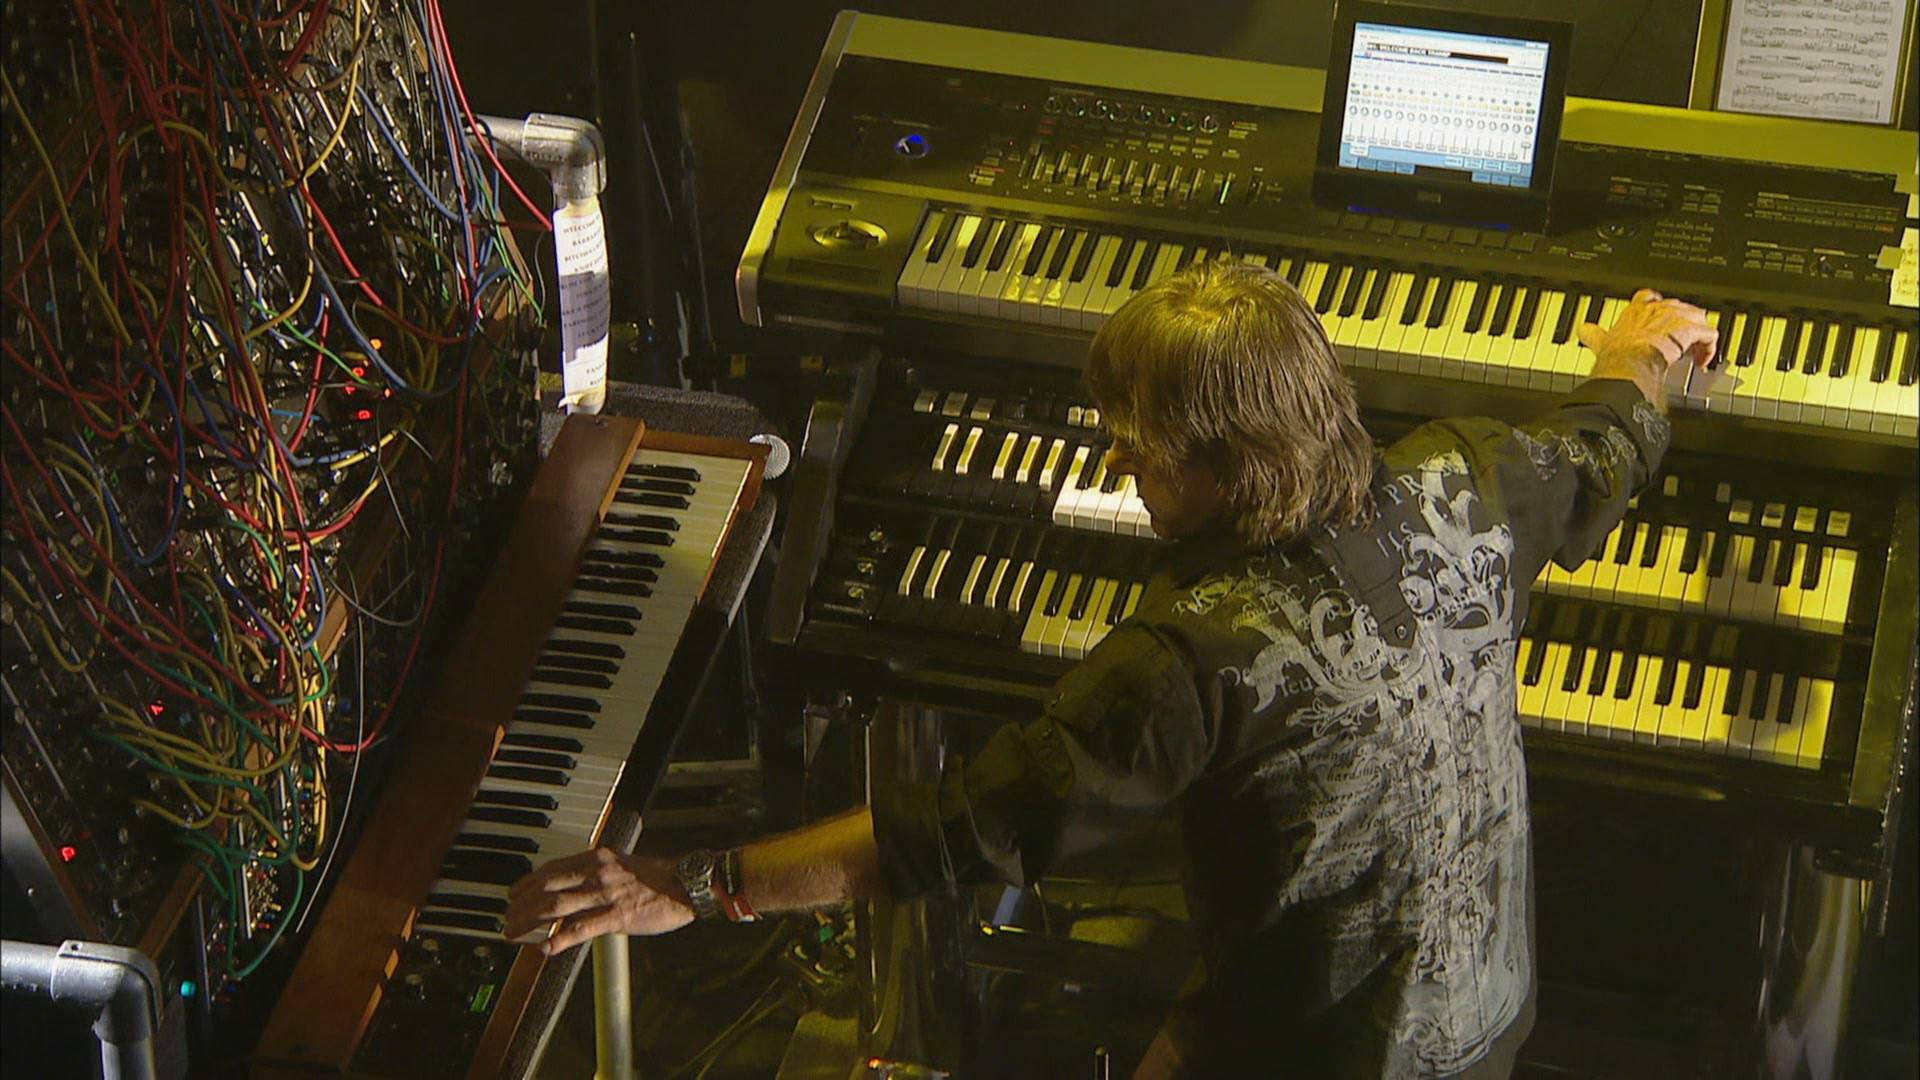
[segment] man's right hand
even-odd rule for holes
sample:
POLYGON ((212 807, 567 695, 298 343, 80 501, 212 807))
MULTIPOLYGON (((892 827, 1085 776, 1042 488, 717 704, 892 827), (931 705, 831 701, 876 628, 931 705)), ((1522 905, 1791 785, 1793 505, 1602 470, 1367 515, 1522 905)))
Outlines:
POLYGON ((693 921, 695 913, 669 861, 642 856, 628 856, 604 847, 550 862, 511 885, 504 934, 511 941, 551 928, 547 938, 536 944, 549 956, 605 933, 655 935, 675 930, 693 921))
POLYGON ((1582 323, 1577 330, 1579 341, 1597 355, 1591 378, 1623 378, 1634 382, 1651 403, 1664 410, 1666 397, 1663 382, 1669 366, 1685 357, 1700 367, 1710 363, 1717 349, 1718 334, 1701 308, 1678 299, 1665 297, 1652 289, 1641 289, 1608 329, 1592 323, 1582 323))

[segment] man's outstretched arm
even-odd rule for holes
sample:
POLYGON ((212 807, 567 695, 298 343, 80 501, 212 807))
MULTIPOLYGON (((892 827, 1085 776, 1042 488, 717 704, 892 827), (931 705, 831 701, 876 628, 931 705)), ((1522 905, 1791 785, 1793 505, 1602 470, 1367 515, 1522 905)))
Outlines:
MULTIPOLYGON (((505 934, 511 939, 548 934, 538 945, 548 956, 607 932, 653 936, 675 930, 693 921, 694 911, 677 877, 672 859, 623 855, 604 847, 548 863, 510 888, 505 934)), ((761 914, 813 908, 883 894, 886 890, 880 870, 871 814, 864 808, 743 846, 741 853, 742 893, 761 914)))

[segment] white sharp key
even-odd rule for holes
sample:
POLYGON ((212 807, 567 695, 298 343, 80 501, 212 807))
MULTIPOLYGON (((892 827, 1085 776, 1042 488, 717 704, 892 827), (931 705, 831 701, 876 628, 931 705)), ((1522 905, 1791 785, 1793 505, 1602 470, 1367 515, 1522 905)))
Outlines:
POLYGON ((973 459, 985 430, 978 427, 972 427, 968 431, 953 468, 954 475, 964 476, 969 474, 973 459))
POLYGON ((997 482, 1007 481, 1009 463, 1013 461, 1016 450, 1019 444, 1019 436, 1017 432, 1009 431, 1005 436, 995 457, 991 472, 991 479, 997 482))

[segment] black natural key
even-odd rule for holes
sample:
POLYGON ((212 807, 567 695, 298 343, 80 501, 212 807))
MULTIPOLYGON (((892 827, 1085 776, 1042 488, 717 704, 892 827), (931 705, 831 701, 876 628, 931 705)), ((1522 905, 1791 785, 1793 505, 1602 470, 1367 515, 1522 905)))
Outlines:
POLYGON ((577 765, 577 760, 574 756, 559 752, 525 749, 504 745, 495 754, 494 761, 512 764, 532 765, 565 770, 573 770, 577 765))
POLYGON ((1886 382, 1892 370, 1892 347, 1896 334, 1892 328, 1881 327, 1872 366, 1869 371, 1869 379, 1876 384, 1886 382))
POLYGON ((522 747, 555 752, 576 754, 584 752, 584 744, 580 740, 565 736, 518 732, 509 732, 502 738, 502 745, 508 747, 522 747))
POLYGON ((1345 268, 1337 264, 1331 264, 1321 281, 1314 300, 1314 309, 1318 314, 1325 315, 1330 311, 1338 295, 1338 289, 1341 283, 1341 275, 1345 268))
POLYGON ((1003 268, 1007 254, 1015 235, 1024 229, 1022 225, 1008 221, 993 246, 985 267, 990 273, 997 272, 1003 268))
MULTIPOLYGON (((463 929, 500 934, 505 926, 503 920, 496 916, 469 912, 425 910, 419 913, 414 921, 418 927, 429 928, 463 929)), ((510 884, 513 879, 503 882, 494 882, 491 878, 469 877, 457 877, 447 874, 456 880, 475 881, 486 881, 497 884, 510 884)))
POLYGON ((635 582, 583 576, 577 579, 574 584, 576 590, 588 593, 627 596, 637 598, 648 598, 654 594, 649 586, 635 582))
POLYGON ((1683 707, 1690 710, 1700 708, 1705 681, 1707 666, 1700 662, 1695 662, 1690 670, 1682 701, 1683 707))
POLYGON ((619 672, 619 666, 611 660, 603 658, 548 651, 543 653, 536 661, 537 666, 544 668, 563 668, 577 671, 613 674, 619 672))
POLYGON ((570 710, 578 712, 597 713, 602 710, 598 700, 585 696, 557 693, 536 691, 523 694, 520 702, 527 706, 570 710))
POLYGON ((427 906, 496 914, 504 914, 508 906, 508 900, 504 897, 481 896, 446 892, 433 892, 427 896, 427 906))
POLYGON ((535 667, 529 678, 530 683, 571 686, 593 689, 610 689, 613 683, 606 675, 592 672, 575 671, 559 668, 549 668, 535 667))
POLYGON ((483 787, 475 794, 474 804, 515 807, 534 810, 555 811, 559 808, 558 800, 553 796, 542 793, 489 789, 483 787))
POLYGON ((696 467, 654 463, 639 463, 628 466, 626 475, 676 480, 699 484, 703 476, 696 467))
POLYGON ((1474 291, 1473 297, 1468 306, 1462 329, 1464 333, 1475 334, 1480 332, 1486 316, 1490 300, 1490 292, 1501 287, 1496 284, 1491 284, 1483 281, 1478 284, 1474 291))
POLYGON ((1781 339, 1779 356, 1775 359, 1776 369, 1780 371, 1793 371, 1798 359, 1798 348, 1805 324, 1802 320, 1789 317, 1781 339))
POLYGON ((1579 298, 1576 294, 1569 292, 1564 297, 1551 339, 1554 344, 1566 344, 1570 338, 1578 310, 1579 298))
POLYGON ((1659 707, 1665 707, 1672 703, 1677 678, 1678 660, 1670 655, 1661 659, 1661 672, 1656 685, 1654 704, 1659 707))
POLYGON ((1534 331, 1542 291, 1536 288, 1528 289, 1517 313, 1513 336, 1517 340, 1528 340, 1534 331))
POLYGON ((1494 303, 1488 325, 1488 331, 1492 337, 1501 337, 1507 334, 1510 318, 1516 305, 1516 295, 1527 291, 1524 287, 1508 286, 1501 289, 1498 297, 1494 303))
POLYGON ((587 616, 563 615, 555 620, 555 628, 600 633, 619 636, 633 636, 637 629, 632 622, 587 616))
POLYGON ((1688 528, 1683 544, 1679 567, 1681 573, 1689 575, 1694 574, 1699 564, 1701 552, 1703 531, 1698 528, 1688 528))
POLYGON ((1785 588, 1793 583, 1793 567, 1801 545, 1795 541, 1783 541, 1772 582, 1776 587, 1785 588))
POLYGON ((606 549, 594 548, 588 550, 582 558, 598 563, 614 563, 626 566, 660 569, 664 567, 664 558, 651 552, 614 551, 606 549))
POLYGON ((1906 337, 1899 367, 1899 383, 1904 386, 1913 386, 1920 381, 1920 350, 1917 350, 1916 339, 1920 335, 1910 330, 1906 337))
POLYGON ((546 648, 549 652, 557 652, 616 659, 623 659, 627 656, 624 649, 616 644, 565 638, 554 638, 547 641, 546 648))
POLYGON ((1751 584, 1760 584, 1764 579, 1768 552, 1777 545, 1778 541, 1768 540, 1757 540, 1753 545, 1752 554, 1746 570, 1747 581, 1751 584))
POLYGON ((1148 241, 1145 245, 1128 284, 1132 290, 1137 291, 1146 286, 1160 246, 1157 241, 1148 241))
POLYGON ((1831 330, 1831 325, 1823 322, 1817 322, 1812 325, 1802 371, 1806 374, 1817 374, 1821 367, 1831 330))
POLYGON ((570 779, 567 774, 559 770, 509 764, 499 764, 488 767, 487 776, 497 779, 514 780, 560 787, 567 786, 570 779))
POLYGON ((521 722, 579 729, 592 729, 596 722, 589 716, 568 711, 542 708, 522 708, 515 711, 514 718, 517 722, 521 722))
POLYGON ((1075 257, 1068 281, 1076 283, 1085 279, 1094 253, 1099 244, 1099 238, 1090 232, 1085 235, 1079 251, 1075 257))
POLYGON ((1060 279, 1075 242, 1084 235, 1083 230, 1069 229, 1062 234, 1046 269, 1046 277, 1050 280, 1056 281, 1060 279))
POLYGON ((1355 313, 1361 299, 1366 278, 1366 271, 1361 267, 1355 266, 1350 273, 1346 284, 1342 290, 1337 311, 1341 317, 1350 317, 1355 313))
POLYGON ((1432 303, 1429 309, 1425 325, 1427 329, 1437 329, 1445 324, 1448 314, 1448 310, 1455 283, 1450 279, 1441 279, 1436 286, 1432 303))
POLYGON ((1140 246, 1142 242, 1137 239, 1129 239, 1122 242, 1112 264, 1108 269, 1105 285, 1109 288, 1117 288, 1125 276, 1133 254, 1140 246))
POLYGON ((962 215, 957 212, 949 212, 942 219, 928 248, 925 261, 936 264, 941 261, 957 223, 962 215))
POLYGON ((495 806, 475 806, 470 809, 468 816, 470 820, 513 825, 544 829, 551 827, 552 820, 549 814, 534 810, 495 806))
POLYGON ((984 219, 977 229, 962 259, 962 267, 967 270, 977 267, 997 226, 1001 224, 1000 219, 984 219))
POLYGON ((449 851, 441 869, 440 877, 454 880, 508 886, 533 871, 533 861, 525 855, 512 853, 462 850, 449 851))
POLYGON ((1389 289, 1389 285, 1392 274, 1384 268, 1375 273, 1373 281, 1368 290, 1362 313, 1363 319, 1370 321, 1380 318, 1384 301, 1389 289))
POLYGON ((668 531, 678 531, 680 527, 679 519, 664 515, 633 513, 608 513, 604 520, 605 524, 637 528, 658 529, 668 531))
POLYGON ((1416 275, 1403 304, 1399 319, 1400 326, 1412 326, 1418 317, 1428 278, 1424 275, 1416 275))
POLYGON ((1022 276, 1031 277, 1038 273, 1046 254, 1048 246, 1052 239, 1059 231, 1059 226, 1048 225, 1043 227, 1029 251, 1021 269, 1022 276))
POLYGON ((1715 531, 1708 555, 1707 571, 1710 577, 1718 578, 1725 576, 1730 548, 1730 540, 1728 532, 1724 529, 1715 531))
POLYGON ((455 847, 510 852, 538 853, 539 847, 538 842, 534 837, 478 832, 461 832, 455 842, 455 847))

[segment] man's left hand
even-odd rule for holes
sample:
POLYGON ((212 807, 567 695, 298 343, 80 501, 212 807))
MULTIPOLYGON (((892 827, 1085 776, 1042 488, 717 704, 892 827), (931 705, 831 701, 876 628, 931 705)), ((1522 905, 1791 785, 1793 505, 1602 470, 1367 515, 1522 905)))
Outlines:
POLYGON ((504 934, 509 940, 525 937, 551 925, 553 931, 538 947, 549 956, 603 934, 620 933, 652 936, 676 930, 693 921, 695 914, 670 861, 642 856, 627 856, 603 847, 547 863, 510 886, 504 934))

